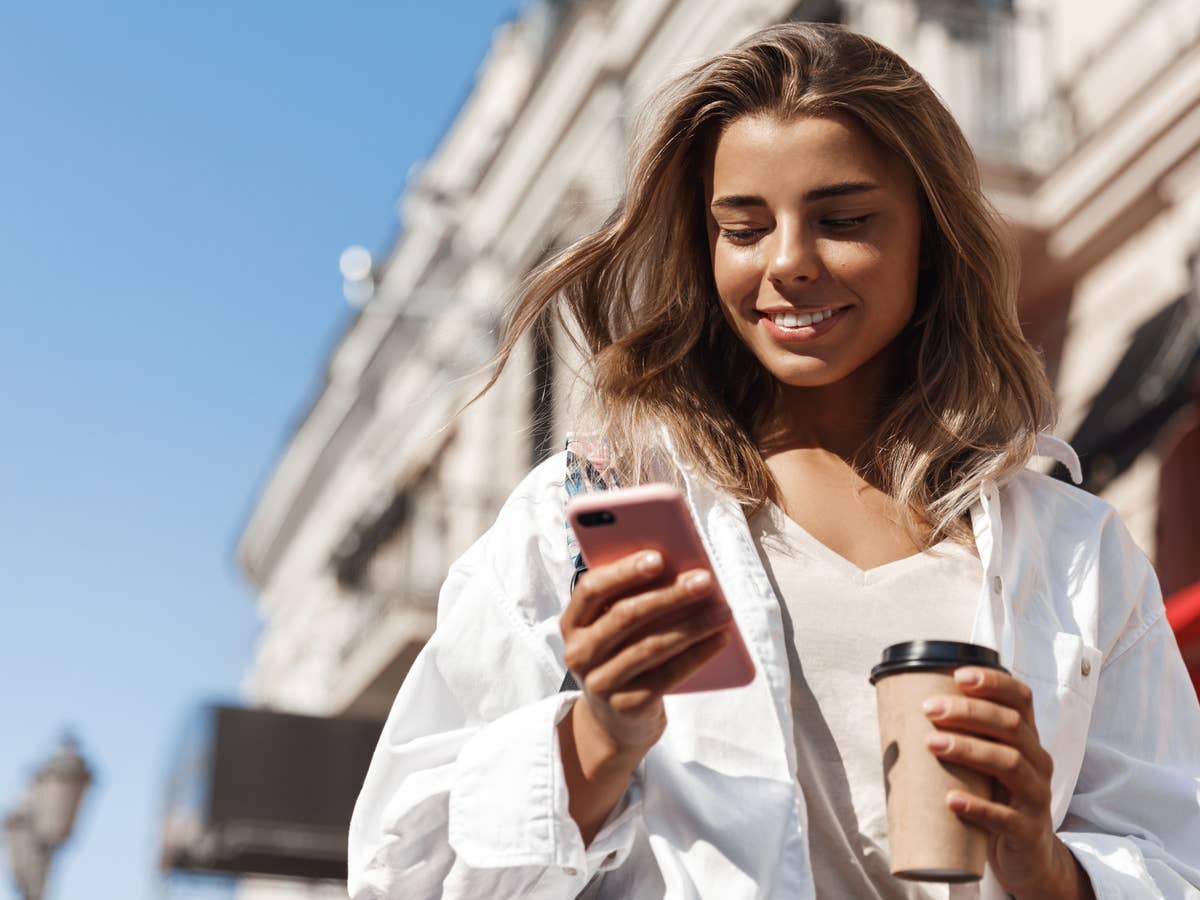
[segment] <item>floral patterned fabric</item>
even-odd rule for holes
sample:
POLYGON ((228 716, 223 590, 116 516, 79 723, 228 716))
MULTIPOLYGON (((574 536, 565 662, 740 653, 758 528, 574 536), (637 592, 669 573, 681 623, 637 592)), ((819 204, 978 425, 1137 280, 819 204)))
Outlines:
MULTIPOLYGON (((611 468, 611 450, 608 441, 602 437, 587 435, 582 436, 568 435, 566 443, 566 468, 565 487, 569 497, 616 488, 618 484, 614 472, 611 468)), ((570 587, 572 593, 578 580, 587 569, 574 532, 567 522, 566 529, 568 550, 574 564, 570 587)), ((565 676, 560 691, 577 690, 578 686, 569 670, 565 676)))

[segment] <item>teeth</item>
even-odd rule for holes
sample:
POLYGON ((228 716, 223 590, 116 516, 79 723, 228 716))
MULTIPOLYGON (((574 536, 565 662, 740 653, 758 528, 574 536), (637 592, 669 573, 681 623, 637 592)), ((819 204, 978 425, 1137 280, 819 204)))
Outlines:
POLYGON ((783 327, 802 327, 818 323, 834 315, 834 310, 827 309, 813 313, 794 313, 790 312, 773 314, 772 318, 775 323, 783 327))

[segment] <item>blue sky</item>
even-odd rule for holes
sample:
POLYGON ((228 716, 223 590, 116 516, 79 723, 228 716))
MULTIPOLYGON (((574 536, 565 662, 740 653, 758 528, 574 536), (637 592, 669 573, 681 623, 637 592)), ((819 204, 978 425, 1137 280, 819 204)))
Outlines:
MULTIPOLYGON (((159 806, 171 751, 189 711, 204 699, 235 697, 259 630, 253 594, 234 566, 233 547, 255 496, 316 389, 326 356, 348 320, 336 260, 349 243, 383 251, 395 233, 394 205, 411 165, 429 154, 469 89, 495 25, 515 15, 521 0, 364 3, 97 3, 0 3, 0 366, 3 388, 0 452, 0 685, 0 810, 11 808, 65 726, 75 730, 98 775, 72 842, 57 859, 48 897, 135 900, 164 897, 155 869, 159 806)), ((170 897, 217 897, 228 892, 203 885, 171 888, 170 897)), ((12 897, 5 858, 0 898, 12 897)))

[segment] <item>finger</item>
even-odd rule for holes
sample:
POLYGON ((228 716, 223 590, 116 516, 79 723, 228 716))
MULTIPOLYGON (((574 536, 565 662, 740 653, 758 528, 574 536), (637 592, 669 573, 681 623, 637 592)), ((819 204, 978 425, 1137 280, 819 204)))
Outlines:
POLYGON ((943 761, 962 765, 995 778, 1009 791, 1011 805, 1017 807, 1048 808, 1050 800, 1049 779, 1041 776, 1028 759, 1015 747, 965 734, 937 731, 926 738, 929 749, 943 761))
POLYGON ((633 712, 644 708, 690 676, 724 648, 732 638, 728 629, 723 629, 678 654, 656 668, 633 679, 609 696, 609 704, 619 712, 633 712))
POLYGON ((580 578, 560 619, 560 628, 565 636, 572 629, 590 624, 606 604, 616 598, 650 582, 663 571, 663 557, 658 551, 645 551, 631 554, 617 561, 591 569, 580 578))
POLYGON ((1034 844, 1040 838, 1042 829, 1041 821, 1038 817, 1029 815, 1002 803, 989 800, 961 791, 951 791, 946 798, 947 806, 961 818, 978 825, 990 832, 1007 839, 1016 847, 1034 844))
POLYGON ((976 734, 1013 746, 1033 764, 1038 771, 1048 776, 1052 771, 1052 760, 1040 744, 1034 728, 1016 709, 983 698, 954 696, 933 696, 924 701, 923 708, 927 718, 939 728, 976 734))
POLYGON ((588 638, 593 642, 597 659, 607 658, 620 646, 627 644, 646 629, 658 624, 665 628, 693 617, 708 607, 702 601, 711 595, 714 585, 711 574, 704 570, 694 570, 681 575, 670 585, 630 597, 620 598, 585 629, 588 638))
POLYGON ((653 633, 623 649, 614 656, 585 675, 585 686, 589 690, 602 695, 611 693, 642 673, 653 670, 689 647, 725 628, 729 623, 731 614, 728 607, 711 608, 669 631, 653 633))
POLYGON ((1030 725, 1036 733, 1032 690, 1028 685, 1009 674, 997 669, 977 667, 960 667, 953 673, 960 690, 967 696, 984 698, 1016 710, 1030 725))

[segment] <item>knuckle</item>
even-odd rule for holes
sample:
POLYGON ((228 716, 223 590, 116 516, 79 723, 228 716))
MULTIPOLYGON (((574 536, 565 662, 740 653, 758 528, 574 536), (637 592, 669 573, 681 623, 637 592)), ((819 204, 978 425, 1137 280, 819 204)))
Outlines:
POLYGON ((1002 748, 999 752, 997 759, 997 767, 1000 771, 1010 775, 1017 773, 1020 770, 1023 759, 1019 751, 1012 748, 1002 748))
POLYGON ((606 692, 608 687, 608 681, 604 674, 597 671, 593 671, 584 677, 582 686, 587 693, 603 696, 606 692))
POLYGON ((622 692, 613 695, 609 700, 610 707, 616 712, 620 714, 628 714, 636 704, 632 694, 629 692, 622 692))
POLYGON ((612 625, 619 630, 623 630, 631 626, 637 620, 637 605, 631 601, 626 601, 615 604, 607 614, 610 619, 612 625))
POLYGON ((643 658, 646 659, 651 658, 670 649, 674 643, 674 635, 670 633, 662 633, 651 636, 641 643, 644 649, 643 658))
POLYGON ((610 704, 614 710, 623 715, 637 716, 649 712, 656 698, 652 691, 645 689, 623 692, 611 698, 610 704))
POLYGON ((573 637, 566 641, 564 645, 564 662, 568 669, 575 670, 584 664, 585 660, 585 649, 582 641, 573 637))
POLYGON ((1033 701, 1033 692, 1030 686, 1023 682, 1017 681, 1017 690, 1020 701, 1027 706, 1031 706, 1033 701))
POLYGON ((998 718, 998 725, 1001 731, 1010 735, 1014 735, 1020 731, 1024 721, 1021 715, 1015 710, 1006 708, 1001 711, 998 718))
POLYGON ((585 604, 592 600, 596 594, 596 580, 597 576, 591 570, 583 574, 578 580, 574 591, 573 598, 580 602, 585 604))

